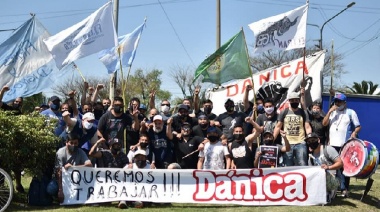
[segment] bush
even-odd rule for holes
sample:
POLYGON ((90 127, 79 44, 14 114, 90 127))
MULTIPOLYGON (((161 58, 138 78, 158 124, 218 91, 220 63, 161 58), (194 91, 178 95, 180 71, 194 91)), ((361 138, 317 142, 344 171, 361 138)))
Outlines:
POLYGON ((15 167, 19 167, 27 170, 30 174, 40 176, 44 173, 54 165, 56 148, 58 139, 53 132, 55 124, 53 123, 47 124, 46 118, 37 113, 33 113, 28 115, 12 115, 11 113, 0 110, 0 167, 8 171, 15 167))

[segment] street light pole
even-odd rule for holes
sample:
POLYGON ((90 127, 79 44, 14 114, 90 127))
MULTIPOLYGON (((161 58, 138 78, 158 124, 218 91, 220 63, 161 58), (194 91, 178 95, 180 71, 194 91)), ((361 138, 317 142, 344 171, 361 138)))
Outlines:
POLYGON ((349 8, 353 6, 354 4, 355 6, 355 2, 352 2, 346 6, 347 7, 329 19, 325 22, 324 23, 320 29, 320 38, 319 43, 320 49, 323 49, 322 42, 322 35, 323 37, 322 33, 325 25, 330 21, 345 11, 349 8))

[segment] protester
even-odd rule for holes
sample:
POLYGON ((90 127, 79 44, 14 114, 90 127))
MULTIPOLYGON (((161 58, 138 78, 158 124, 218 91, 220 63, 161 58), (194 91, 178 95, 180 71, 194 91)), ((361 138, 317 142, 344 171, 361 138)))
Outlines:
MULTIPOLYGON (((140 134, 139 138, 139 142, 136 146, 136 148, 133 148, 129 151, 127 156, 129 160, 129 162, 131 165, 134 161, 134 157, 137 151, 142 150, 144 150, 146 153, 146 155, 149 155, 151 150, 149 148, 149 139, 148 135, 144 133, 145 134, 140 134)), ((154 153, 152 156, 152 161, 154 161, 154 153)))
POLYGON ((178 109, 178 114, 177 116, 173 116, 172 121, 172 128, 173 132, 176 136, 180 138, 181 136, 181 126, 184 124, 182 123, 187 123, 191 125, 191 127, 194 127, 198 123, 197 119, 189 116, 189 110, 187 105, 181 104, 178 109))
POLYGON ((331 200, 335 198, 337 188, 340 184, 339 180, 336 176, 336 170, 343 168, 343 163, 338 152, 333 147, 329 146, 323 146, 320 141, 319 135, 315 133, 311 133, 307 135, 306 141, 308 145, 310 153, 309 158, 309 165, 319 166, 326 171, 326 184, 327 198, 327 202, 331 202, 331 200))
MULTIPOLYGON (((260 132, 265 132, 269 131, 274 132, 275 127, 277 123, 278 115, 275 110, 275 108, 274 103, 272 99, 265 99, 264 102, 264 112, 263 114, 259 114, 256 121, 259 126, 260 126, 261 130, 260 132)), ((280 136, 277 136, 275 143, 281 145, 282 141, 280 136)), ((263 136, 261 136, 261 142, 263 142, 263 136)))
POLYGON ((311 129, 312 127, 312 132, 316 133, 319 137, 321 145, 325 145, 326 143, 328 131, 328 127, 327 126, 323 126, 323 122, 322 124, 324 118, 323 114, 322 107, 321 103, 318 101, 314 101, 311 106, 310 114, 309 114, 311 129))
POLYGON ((306 134, 311 133, 311 128, 309 119, 307 113, 303 109, 299 108, 300 100, 299 94, 295 92, 291 92, 288 96, 290 107, 282 111, 278 117, 278 121, 276 126, 274 130, 274 139, 276 139, 280 133, 280 130, 283 128, 286 133, 288 139, 290 144, 291 150, 287 152, 283 155, 284 159, 285 166, 291 166, 295 165, 300 166, 307 166, 307 149, 305 141, 306 134))
POLYGON ((207 132, 207 137, 210 142, 207 142, 204 147, 204 148, 205 149, 200 151, 198 156, 199 156, 197 167, 197 169, 212 170, 214 170, 229 169, 231 165, 231 161, 227 146, 223 145, 220 139, 217 131, 215 127, 210 127, 207 132), (226 165, 224 161, 224 159, 226 161, 226 165))
MULTIPOLYGON (((204 140, 207 136, 207 129, 210 127, 212 127, 210 123, 212 123, 206 115, 200 115, 198 118, 198 124, 193 127, 192 130, 193 135, 196 136, 202 137, 204 140)), ((220 137, 223 135, 220 129, 218 128, 215 129, 218 131, 219 138, 220 137)))
MULTIPOLYGON (((341 93, 337 93, 334 98, 334 105, 330 108, 328 112, 324 118, 322 124, 329 127, 329 145, 335 148, 336 151, 339 152, 344 144, 351 138, 357 138, 358 134, 361 129, 361 126, 358 117, 356 113, 353 109, 347 108, 347 97, 341 93)), ((350 178, 342 175, 343 168, 337 172, 337 174, 341 183, 340 189, 343 197, 349 197, 349 190, 350 178)))
MULTIPOLYGON (((167 100, 162 100, 160 106, 160 111, 159 115, 161 115, 164 122, 166 123, 166 122, 172 115, 170 111, 170 107, 171 105, 169 101, 167 100)), ((155 107, 155 96, 156 92, 154 89, 149 95, 149 105, 150 109, 154 109, 155 107)))
POLYGON ((54 133, 56 136, 60 136, 64 130, 65 126, 65 124, 63 120, 62 115, 60 108, 60 102, 61 102, 60 98, 56 96, 52 96, 49 100, 49 109, 43 111, 39 114, 46 116, 49 119, 53 119, 57 120, 57 123, 54 133))

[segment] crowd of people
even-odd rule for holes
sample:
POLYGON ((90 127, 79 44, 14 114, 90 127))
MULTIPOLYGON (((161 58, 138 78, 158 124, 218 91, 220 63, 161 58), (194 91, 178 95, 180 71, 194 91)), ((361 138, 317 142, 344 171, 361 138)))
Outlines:
MULTIPOLYGON (((95 89, 85 83, 80 104, 75 101, 75 91, 70 92, 64 101, 57 96, 50 97, 49 102, 36 108, 45 118, 58 120, 54 133, 61 142, 56 154, 55 174, 59 177, 62 166, 67 169, 72 166, 106 167, 115 168, 146 169, 243 169, 256 168, 260 166, 259 159, 263 153, 258 146, 276 146, 278 151, 276 167, 285 166, 300 166, 317 165, 329 172, 333 170, 337 173, 331 173, 328 180, 336 183, 331 186, 328 182, 328 202, 335 197, 338 190, 344 198, 349 196, 349 178, 342 175, 343 163, 339 156, 339 150, 350 137, 356 138, 360 130, 359 120, 354 110, 347 108, 347 97, 341 93, 336 94, 332 105, 327 113, 323 112, 321 102, 313 102, 310 106, 306 104, 303 89, 299 93, 293 92, 288 94, 288 107, 280 112, 275 107, 273 100, 256 98, 251 102, 244 98, 244 111, 238 110, 232 98, 224 101, 225 112, 218 115, 213 113, 213 103, 209 98, 200 103, 199 88, 195 90, 193 99, 184 99, 177 112, 173 112, 171 103, 167 100, 162 100, 156 109, 155 91, 151 92, 148 106, 142 104, 138 98, 132 98, 127 104, 121 96, 98 100, 97 95, 103 85, 97 85, 95 89), (337 187, 336 182, 340 183, 337 187)), ((18 98, 8 105, 0 101, 0 106, 4 110, 13 110, 15 115, 21 114, 23 98, 18 98)), ((61 183, 53 183, 48 190, 59 198, 63 198, 61 183)), ((118 208, 126 208, 131 206, 141 208, 147 203, 119 201, 118 208)), ((20 171, 15 169, 16 189, 23 193, 20 171)), ((9 89, 5 85, 0 92, 0 100, 9 89)), ((247 97, 252 88, 248 86, 245 91, 247 97)))

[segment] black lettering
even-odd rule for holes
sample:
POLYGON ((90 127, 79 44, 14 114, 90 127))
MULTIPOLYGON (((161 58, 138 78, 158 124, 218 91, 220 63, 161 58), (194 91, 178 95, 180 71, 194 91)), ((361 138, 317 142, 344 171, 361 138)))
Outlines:
POLYGON ((104 199, 104 191, 103 186, 101 186, 99 191, 98 194, 97 200, 98 199, 101 197, 104 199))
POLYGON ((147 196, 146 195, 145 186, 142 186, 139 196, 139 197, 143 197, 146 198, 147 196))
POLYGON ((131 182, 133 182, 134 177, 133 172, 134 171, 129 171, 131 172, 126 173, 128 172, 124 172, 124 182, 127 182, 127 177, 128 179, 130 175, 132 178, 130 181, 131 182))
POLYGON ((71 179, 72 183, 80 186, 81 176, 80 172, 78 171, 80 170, 73 170, 71 174, 71 179), (78 177, 78 180, 77 178, 75 182, 74 175, 76 173, 78 177))
POLYGON ((86 176, 88 175, 86 175, 87 171, 84 171, 84 182, 87 184, 91 183, 93 180, 93 171, 90 171, 90 179, 86 179, 88 178, 86 176))
POLYGON ((76 192, 76 200, 79 201, 80 193, 80 191, 84 190, 81 188, 76 188, 74 189, 76 192))
POLYGON ((138 183, 142 182, 143 178, 143 173, 141 171, 137 171, 135 174, 135 178, 138 183))
POLYGON ((150 190, 149 198, 152 198, 153 192, 156 194, 156 198, 158 198, 158 194, 156 190, 157 190, 157 185, 152 185, 151 189, 150 190))
POLYGON ((96 178, 97 182, 102 183, 104 182, 102 181, 101 181, 98 179, 102 177, 98 176, 100 175, 101 171, 97 171, 96 178))
POLYGON ((146 181, 147 183, 151 183, 155 181, 153 180, 155 180, 153 174, 152 176, 152 171, 150 171, 146 174, 148 175, 148 179, 146 181))
POLYGON ((94 192, 94 188, 93 187, 89 187, 88 189, 87 196, 87 201, 90 197, 90 196, 94 195, 93 192, 94 192))
POLYGON ((125 197, 128 197, 127 191, 125 186, 124 185, 120 194, 120 198, 122 195, 123 194, 125 194, 125 197))
POLYGON ((112 182, 111 171, 107 170, 106 171, 105 173, 106 177, 105 175, 106 181, 107 184, 108 182, 108 178, 112 184, 112 182))
POLYGON ((178 177, 177 184, 177 191, 180 192, 180 174, 178 171, 177 176, 178 177))
POLYGON ((108 198, 113 198, 117 197, 117 190, 116 192, 117 187, 114 185, 113 185, 109 187, 108 198), (114 194, 114 196, 111 196, 111 194, 114 194))
POLYGON ((115 172, 114 177, 114 181, 120 183, 121 182, 118 178, 119 173, 120 171, 119 170, 115 172))
POLYGON ((137 195, 137 185, 135 185, 134 189, 135 187, 134 191, 135 191, 134 195, 131 195, 131 197, 136 197, 137 195))

